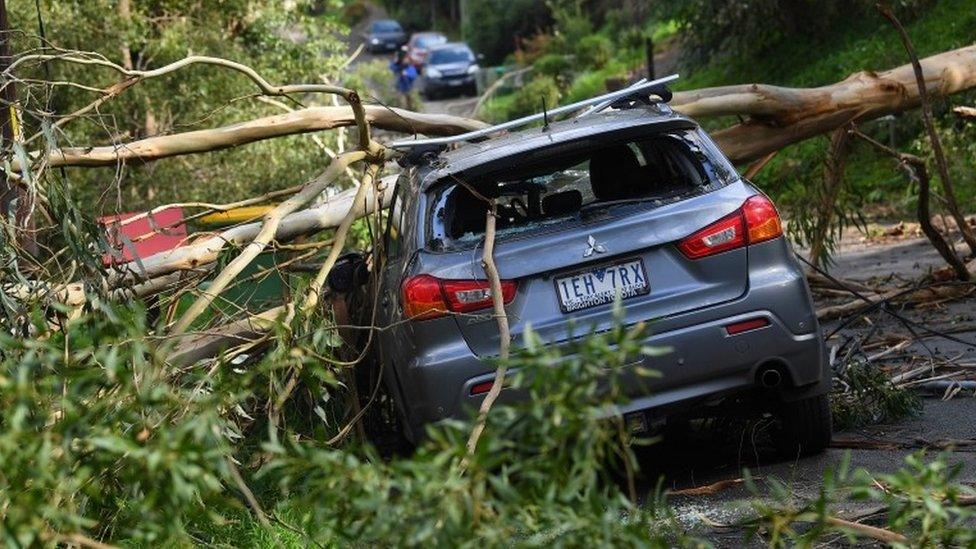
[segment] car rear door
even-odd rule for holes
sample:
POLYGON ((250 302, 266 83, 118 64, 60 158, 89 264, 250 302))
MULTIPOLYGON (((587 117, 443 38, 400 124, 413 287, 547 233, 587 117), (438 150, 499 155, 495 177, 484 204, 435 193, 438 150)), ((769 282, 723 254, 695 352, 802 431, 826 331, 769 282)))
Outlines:
MULTIPOLYGON (((675 245, 681 239, 734 212, 754 192, 741 181, 708 193, 656 208, 648 208, 622 216, 611 211, 587 222, 496 242, 495 262, 503 279, 517 281, 516 298, 507 307, 512 334, 517 344, 529 325, 545 342, 558 343, 595 331, 608 330, 614 323, 613 302, 599 299, 579 300, 592 290, 605 290, 610 277, 625 278, 630 295, 623 299, 623 322, 627 324, 664 318, 734 300, 746 292, 748 284, 747 249, 743 247, 700 259, 688 259, 675 245)), ((467 251, 448 254, 421 254, 421 269, 443 279, 484 279, 484 273, 479 264, 480 252, 467 251)), ((455 322, 468 345, 478 356, 496 355, 499 347, 497 326, 487 309, 476 314, 455 315, 455 322)))

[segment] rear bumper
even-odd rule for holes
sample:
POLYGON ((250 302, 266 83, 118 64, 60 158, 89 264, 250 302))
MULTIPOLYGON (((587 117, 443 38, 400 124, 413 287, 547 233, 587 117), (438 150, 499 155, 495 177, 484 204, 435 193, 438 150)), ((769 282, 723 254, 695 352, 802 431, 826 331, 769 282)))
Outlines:
MULTIPOLYGON (((811 396, 829 391, 830 379, 822 338, 802 271, 792 260, 782 261, 788 246, 780 239, 751 249, 750 265, 764 267, 751 270, 748 291, 739 298, 725 303, 651 322, 652 335, 645 340, 648 345, 672 349, 665 355, 640 359, 640 364, 662 374, 659 378, 639 378, 631 371, 617 373, 626 377, 624 386, 633 387, 628 401, 616 411, 623 413, 652 409, 686 408, 708 400, 753 389, 760 370, 774 365, 785 376, 778 394, 787 399, 811 396), (727 333, 725 326, 757 318, 768 320, 767 326, 733 335, 727 333)), ((397 372, 402 397, 400 401, 411 439, 422 432, 425 424, 448 418, 462 417, 478 407, 485 395, 470 395, 474 386, 493 379, 494 368, 474 354, 462 339, 454 343, 414 357, 397 372)), ((522 391, 507 388, 501 394, 499 402, 513 402, 526 397, 522 391)))

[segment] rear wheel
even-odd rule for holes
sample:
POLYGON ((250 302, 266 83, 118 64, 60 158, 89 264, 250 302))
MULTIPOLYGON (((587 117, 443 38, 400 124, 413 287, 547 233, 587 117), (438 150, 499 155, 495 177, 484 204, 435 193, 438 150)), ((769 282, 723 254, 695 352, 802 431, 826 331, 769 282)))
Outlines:
POLYGON ((773 441, 780 454, 787 459, 810 455, 822 452, 830 442, 832 431, 832 421, 828 393, 780 404, 775 414, 778 424, 772 434, 773 441))

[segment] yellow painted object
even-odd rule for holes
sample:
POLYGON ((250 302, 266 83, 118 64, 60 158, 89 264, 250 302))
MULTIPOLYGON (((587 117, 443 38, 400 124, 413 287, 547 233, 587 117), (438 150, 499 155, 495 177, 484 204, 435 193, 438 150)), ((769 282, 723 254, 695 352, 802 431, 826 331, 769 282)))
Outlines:
POLYGON ((215 212, 202 217, 197 220, 199 224, 217 227, 258 220, 275 207, 277 205, 270 205, 250 206, 231 209, 223 212, 215 212))

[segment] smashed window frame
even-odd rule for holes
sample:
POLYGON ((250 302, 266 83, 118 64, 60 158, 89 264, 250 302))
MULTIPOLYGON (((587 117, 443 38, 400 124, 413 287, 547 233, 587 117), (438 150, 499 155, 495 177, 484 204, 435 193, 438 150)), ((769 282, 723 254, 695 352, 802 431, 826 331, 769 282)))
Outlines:
MULTIPOLYGON (((668 195, 635 197, 617 201, 594 201, 581 204, 579 213, 551 218, 540 218, 525 223, 505 225, 504 218, 496 231, 496 239, 500 241, 563 229, 570 225, 584 224, 655 208, 719 189, 739 179, 736 170, 703 131, 696 128, 682 129, 678 128, 636 137, 623 138, 594 145, 598 151, 626 144, 632 151, 642 143, 671 138, 685 146, 680 151, 696 162, 695 167, 701 177, 700 184, 680 193, 668 195), (582 215, 593 206, 605 205, 614 212, 604 215, 582 215)), ((531 164, 515 168, 496 169, 471 179, 451 174, 427 187, 427 210, 424 215, 426 248, 432 251, 453 251, 473 248, 483 241, 483 216, 481 212, 471 218, 471 230, 459 235, 448 226, 453 220, 452 195, 460 189, 467 189, 467 193, 495 198, 505 195, 504 191, 496 196, 492 194, 493 183, 499 187, 532 185, 528 180, 575 172, 590 186, 590 175, 588 169, 578 170, 581 165, 588 165, 592 157, 592 149, 588 154, 577 148, 571 142, 552 148, 553 153, 547 157, 545 149, 533 151, 531 164), (555 166, 546 175, 527 177, 533 172, 546 172, 546 166, 555 166), (574 154, 559 156, 560 149, 574 149, 574 154), (517 177, 520 173, 525 175, 523 180, 517 177), (577 161, 566 161, 574 156, 577 161), (497 183, 500 176, 506 179, 497 183)), ((520 164, 514 158, 511 164, 520 164)), ((644 155, 635 153, 639 159, 644 155)), ((524 213, 530 213, 527 206, 524 213)))

